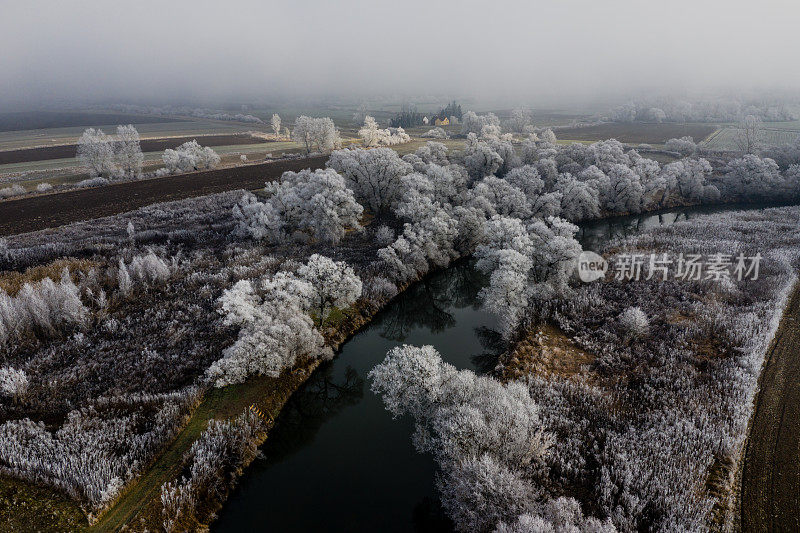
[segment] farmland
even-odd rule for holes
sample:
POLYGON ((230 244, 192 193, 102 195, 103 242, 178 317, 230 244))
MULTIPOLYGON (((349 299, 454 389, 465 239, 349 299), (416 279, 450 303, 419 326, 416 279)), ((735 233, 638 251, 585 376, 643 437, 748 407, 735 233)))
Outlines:
POLYGON ((228 168, 153 179, 119 183, 99 188, 68 191, 63 193, 8 200, 0 204, 0 235, 45 229, 77 221, 120 213, 153 203, 205 195, 223 191, 239 189, 255 189, 263 187, 265 181, 277 178, 285 171, 306 168, 318 168, 324 164, 325 158, 316 158, 251 165, 237 168, 228 168))
MULTIPOLYGON (((267 143, 266 139, 255 137, 245 133, 240 134, 233 134, 193 136, 185 136, 161 138, 149 138, 141 140, 141 148, 143 152, 154 152, 176 147, 184 143, 195 139, 203 145, 215 147, 233 145, 244 145, 258 143, 267 143)), ((0 165, 33 161, 39 161, 57 159, 67 159, 75 157, 77 144, 68 144, 33 148, 23 148, 12 150, 0 151, 0 165)))
MULTIPOLYGON (((706 149, 714 151, 734 151, 740 149, 739 143, 740 133, 740 129, 733 127, 726 127, 721 129, 703 142, 702 145, 706 149)), ((782 129, 776 129, 769 126, 760 131, 759 138, 759 145, 766 148, 791 144, 797 140, 800 135, 800 130, 782 129)))
POLYGON ((592 126, 572 128, 558 128, 554 130, 559 140, 592 141, 614 138, 621 142, 630 143, 662 144, 672 138, 679 138, 685 136, 692 136, 696 142, 706 138, 716 130, 716 126, 707 124, 691 123, 684 124, 666 123, 659 124, 651 123, 606 123, 592 126))
POLYGON ((104 125, 114 125, 122 123, 166 123, 177 122, 175 118, 113 113, 102 113, 55 111, 32 111, 28 112, 20 112, 0 113, 0 132, 4 132, 66 127, 104 125))

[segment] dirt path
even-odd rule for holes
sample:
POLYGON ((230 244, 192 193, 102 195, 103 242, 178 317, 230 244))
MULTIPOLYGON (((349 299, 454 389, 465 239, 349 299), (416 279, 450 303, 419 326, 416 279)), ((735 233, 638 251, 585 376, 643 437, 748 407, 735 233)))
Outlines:
POLYGON ((741 505, 741 524, 743 532, 788 531, 800 531, 800 285, 794 290, 777 332, 760 379, 760 387, 746 451, 742 482, 741 505))
POLYGON ((263 187, 264 182, 278 177, 286 170, 296 171, 306 168, 323 168, 327 156, 322 156, 295 160, 281 161, 135 181, 116 183, 96 188, 75 190, 52 194, 0 201, 0 236, 40 230, 79 221, 113 215, 155 203, 199 196, 236 189, 254 189, 263 187))

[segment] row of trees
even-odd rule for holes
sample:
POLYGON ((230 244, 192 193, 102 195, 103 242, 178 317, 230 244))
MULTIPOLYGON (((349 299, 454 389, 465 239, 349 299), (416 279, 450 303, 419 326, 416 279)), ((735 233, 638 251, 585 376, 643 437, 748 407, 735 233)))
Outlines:
POLYGON ((734 99, 694 100, 682 100, 665 98, 634 101, 618 106, 611 110, 610 115, 611 120, 619 122, 643 121, 648 122, 737 122, 750 115, 764 121, 787 121, 796 119, 796 115, 785 104, 777 102, 746 102, 734 99))
MULTIPOLYGON (((91 178, 118 179, 124 178, 133 179, 141 177, 144 158, 141 148, 139 134, 134 125, 118 126, 116 137, 108 136, 99 129, 89 128, 80 137, 77 148, 77 157, 87 169, 91 178)), ((170 174, 178 172, 187 172, 214 168, 220 163, 220 157, 212 148, 200 146, 195 139, 181 145, 175 149, 166 149, 162 157, 165 167, 157 173, 170 174)), ((104 183, 101 179, 97 183, 104 183)))

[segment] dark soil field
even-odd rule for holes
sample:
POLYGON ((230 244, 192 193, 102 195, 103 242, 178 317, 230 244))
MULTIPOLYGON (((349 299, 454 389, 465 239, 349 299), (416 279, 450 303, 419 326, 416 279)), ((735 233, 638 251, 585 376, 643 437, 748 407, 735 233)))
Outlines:
MULTIPOLYGON (((247 134, 221 134, 219 135, 189 136, 151 139, 142 140, 140 144, 143 152, 152 152, 173 149, 186 142, 196 139, 204 146, 224 146, 263 143, 269 142, 261 137, 254 137, 247 134)), ((41 147, 35 148, 26 148, 4 151, 0 151, 0 165, 5 164, 68 158, 76 157, 77 144, 41 147)))
POLYGON ((279 178, 284 171, 296 171, 307 168, 323 168, 328 156, 320 156, 311 158, 258 164, 135 181, 122 182, 96 188, 76 190, 0 202, 0 235, 8 235, 46 229, 74 222, 117 214, 155 203, 205 195, 229 190, 242 189, 252 190, 263 187, 264 183, 279 178))
POLYGON ((554 130, 559 140, 587 141, 594 141, 614 138, 621 142, 630 143, 662 144, 672 138, 678 138, 684 136, 692 136, 696 142, 700 142, 717 129, 716 125, 692 123, 687 124, 665 123, 660 124, 652 123, 607 123, 593 126, 570 128, 559 128, 554 130))
POLYGON ((800 448, 800 347, 800 330, 798 323, 800 316, 800 290, 796 286, 781 322, 760 379, 760 387, 747 445, 741 485, 741 532, 800 531, 800 462, 798 455, 800 448))
POLYGON ((65 112, 45 111, 28 111, 26 112, 16 112, 0 113, 0 132, 52 128, 83 126, 97 126, 115 124, 133 124, 176 122, 180 120, 163 117, 114 113, 65 112))

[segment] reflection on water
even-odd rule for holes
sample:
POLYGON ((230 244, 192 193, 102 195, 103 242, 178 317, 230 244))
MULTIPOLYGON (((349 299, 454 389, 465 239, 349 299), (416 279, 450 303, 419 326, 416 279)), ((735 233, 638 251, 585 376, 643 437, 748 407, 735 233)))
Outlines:
POLYGON ((408 419, 393 420, 366 384, 366 373, 385 357, 387 351, 398 344, 435 345, 445 360, 459 367, 483 371, 494 367, 502 346, 493 317, 480 308, 477 296, 486 279, 466 260, 409 288, 349 342, 335 360, 320 367, 291 399, 280 415, 263 450, 265 456, 246 471, 239 486, 214 525, 214 531, 286 530, 319 531, 446 531, 452 528, 441 510, 435 487, 435 466, 430 456, 416 454, 411 443, 412 425, 408 419))
MULTIPOLYGON (((451 365, 483 372, 491 371, 504 348, 493 317, 479 308, 478 293, 487 281, 469 262, 460 262, 445 271, 432 276, 408 289, 344 346, 340 356, 320 367, 292 398, 279 417, 263 451, 265 458, 257 460, 247 472, 212 529, 221 532, 273 530, 278 531, 448 531, 452 527, 441 510, 435 489, 435 468, 431 457, 415 453, 411 444, 412 424, 408 419, 393 420, 366 384, 366 373, 385 357, 388 350, 400 344, 433 345, 451 365)), ((584 224, 578 236, 585 249, 600 250, 609 239, 623 237, 657 225, 668 225, 722 208, 697 208, 606 220, 584 224)))
POLYGON ((477 297, 478 293, 485 283, 484 276, 467 262, 461 262, 447 270, 450 275, 437 275, 426 279, 412 286, 373 321, 371 327, 378 327, 382 337, 404 343, 409 332, 415 329, 424 328, 435 334, 455 326, 455 318, 450 309, 479 308, 477 297))

